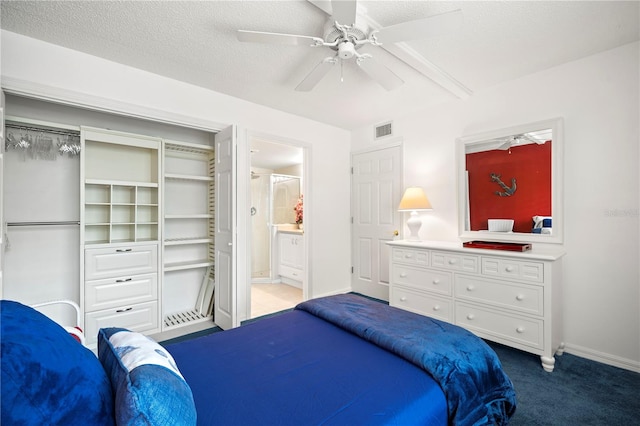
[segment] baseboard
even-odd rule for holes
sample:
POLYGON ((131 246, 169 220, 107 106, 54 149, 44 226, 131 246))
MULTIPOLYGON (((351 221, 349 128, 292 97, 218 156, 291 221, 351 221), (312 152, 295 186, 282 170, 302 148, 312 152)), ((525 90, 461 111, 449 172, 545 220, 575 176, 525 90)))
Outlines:
POLYGON ((339 294, 343 294, 348 293, 352 291, 351 287, 350 286, 342 289, 333 291, 331 292, 319 294, 313 294, 315 295, 309 297, 309 299, 314 298, 318 298, 322 297, 331 296, 339 294))
POLYGON ((565 343, 565 352, 594 361, 620 368, 640 373, 640 362, 597 351, 591 349, 568 343, 565 343))

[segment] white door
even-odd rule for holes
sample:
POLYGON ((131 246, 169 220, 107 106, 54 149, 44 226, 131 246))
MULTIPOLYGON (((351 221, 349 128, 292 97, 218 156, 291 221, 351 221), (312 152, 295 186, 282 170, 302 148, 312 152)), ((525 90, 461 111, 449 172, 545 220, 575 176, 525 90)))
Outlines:
POLYGON ((236 200, 235 181, 235 168, 236 130, 235 126, 231 126, 215 135, 215 154, 216 158, 215 183, 215 270, 214 322, 222 329, 229 329, 235 326, 237 311, 237 289, 235 257, 235 204, 236 200))
POLYGON ((357 292, 383 300, 389 300, 389 248, 386 242, 394 239, 401 229, 401 216, 397 209, 401 196, 401 181, 402 177, 401 164, 401 146, 397 145, 381 149, 352 155, 352 263, 353 267, 352 280, 352 289, 357 292))

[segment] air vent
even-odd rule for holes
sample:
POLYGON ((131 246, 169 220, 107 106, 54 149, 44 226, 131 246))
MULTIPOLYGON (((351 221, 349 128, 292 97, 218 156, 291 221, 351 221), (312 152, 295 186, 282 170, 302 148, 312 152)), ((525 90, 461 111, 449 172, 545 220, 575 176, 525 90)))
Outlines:
POLYGON ((393 135, 392 134, 392 122, 388 122, 388 123, 381 124, 376 126, 375 129, 375 136, 374 134, 375 139, 378 139, 393 135))

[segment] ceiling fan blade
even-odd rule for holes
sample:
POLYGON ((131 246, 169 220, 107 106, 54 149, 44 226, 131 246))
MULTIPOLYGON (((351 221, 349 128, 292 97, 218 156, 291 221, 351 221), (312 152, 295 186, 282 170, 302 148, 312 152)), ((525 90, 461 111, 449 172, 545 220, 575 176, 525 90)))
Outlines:
POLYGON ((312 90, 321 79, 330 71, 332 67, 338 60, 334 57, 327 57, 315 67, 295 89, 295 91, 308 91, 312 90))
POLYGON ((427 38, 450 33, 461 27, 463 20, 463 14, 461 10, 455 10, 453 11, 402 23, 383 28, 375 33, 376 40, 381 43, 393 43, 427 38))
POLYGON ((355 22, 357 5, 356 0, 331 0, 332 8, 332 18, 339 23, 343 25, 353 25, 355 22))
POLYGON ((322 44, 323 40, 318 37, 276 33, 252 31, 238 30, 237 35, 238 40, 244 42, 270 43, 273 44, 298 45, 308 45, 313 46, 319 43, 322 44))
POLYGON ((387 90, 393 90, 402 85, 404 81, 394 74, 390 69, 369 57, 362 57, 357 59, 356 63, 371 77, 387 90))

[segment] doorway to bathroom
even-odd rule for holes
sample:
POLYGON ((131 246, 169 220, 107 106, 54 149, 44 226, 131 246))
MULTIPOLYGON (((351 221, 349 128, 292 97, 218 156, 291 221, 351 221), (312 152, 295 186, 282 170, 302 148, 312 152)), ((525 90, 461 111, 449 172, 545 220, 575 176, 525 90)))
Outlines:
POLYGON ((292 308, 303 300, 303 291, 305 279, 304 220, 304 199, 303 188, 304 148, 257 137, 250 138, 251 172, 250 186, 251 190, 251 255, 250 318, 256 317, 292 308))

